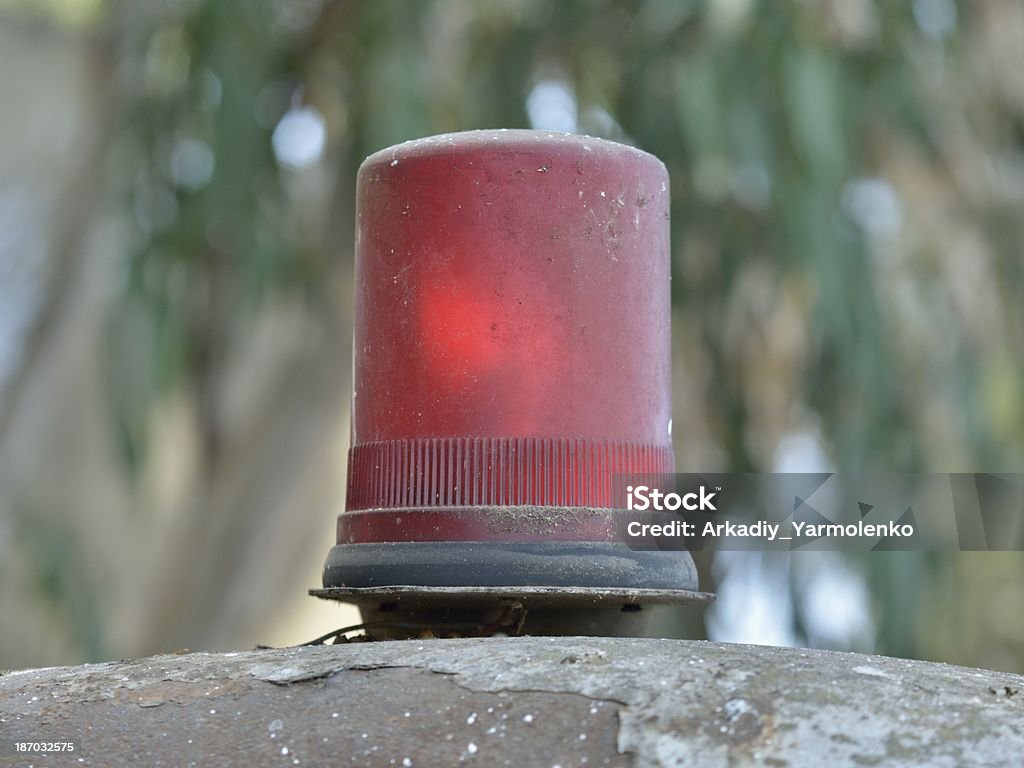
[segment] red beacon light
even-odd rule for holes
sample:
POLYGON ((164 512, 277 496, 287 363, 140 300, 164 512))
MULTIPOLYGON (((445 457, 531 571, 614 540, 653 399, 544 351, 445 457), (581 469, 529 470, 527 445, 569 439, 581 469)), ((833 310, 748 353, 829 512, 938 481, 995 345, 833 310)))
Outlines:
POLYGON ((666 167, 651 154, 606 140, 536 131, 470 131, 427 138, 387 148, 367 158, 358 172, 352 429, 346 510, 337 518, 337 542, 327 559, 318 596, 358 603, 366 619, 446 625, 467 621, 485 624, 511 607, 521 608, 519 629, 534 633, 630 633, 638 630, 636 613, 643 604, 702 600, 689 553, 638 551, 621 541, 613 496, 615 476, 673 472, 671 429, 669 188, 666 167))

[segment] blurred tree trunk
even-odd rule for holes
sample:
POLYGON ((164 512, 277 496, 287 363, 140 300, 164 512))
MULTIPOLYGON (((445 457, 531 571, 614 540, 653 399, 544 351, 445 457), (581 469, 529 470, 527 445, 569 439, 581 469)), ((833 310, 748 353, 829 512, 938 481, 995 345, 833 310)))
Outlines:
MULTIPOLYGON (((329 304, 313 307, 285 299, 264 304, 241 340, 224 359, 215 385, 224 429, 216 462, 207 462, 197 401, 185 389, 161 402, 151 416, 148 461, 134 480, 119 459, 106 386, 109 368, 106 332, 125 266, 126 228, 102 206, 108 145, 117 134, 112 118, 117 79, 113 36, 74 36, 0 17, 0 102, 6 105, 0 128, 0 273, 0 298, 9 314, 19 308, 21 323, 0 322, 0 352, 24 344, 0 380, 0 613, 18 620, 2 622, 0 657, 11 667, 145 653, 182 647, 241 646, 276 637, 274 622, 314 603, 304 589, 317 585, 320 566, 329 546, 344 483, 349 329, 346 318, 329 304)), ((337 609, 325 604, 319 616, 337 617, 337 609)))

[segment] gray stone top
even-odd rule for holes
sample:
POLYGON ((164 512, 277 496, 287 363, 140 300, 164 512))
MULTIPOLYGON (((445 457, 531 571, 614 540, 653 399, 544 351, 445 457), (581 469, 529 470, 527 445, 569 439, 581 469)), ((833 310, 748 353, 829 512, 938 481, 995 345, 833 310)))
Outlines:
POLYGON ((149 766, 223 765, 524 766, 922 766, 1019 766, 1024 764, 1024 678, 1016 675, 876 656, 672 640, 585 638, 493 638, 365 643, 223 654, 183 654, 96 665, 11 672, 0 677, 0 765, 33 763, 12 753, 12 740, 76 740, 74 755, 33 761, 36 765, 149 766))

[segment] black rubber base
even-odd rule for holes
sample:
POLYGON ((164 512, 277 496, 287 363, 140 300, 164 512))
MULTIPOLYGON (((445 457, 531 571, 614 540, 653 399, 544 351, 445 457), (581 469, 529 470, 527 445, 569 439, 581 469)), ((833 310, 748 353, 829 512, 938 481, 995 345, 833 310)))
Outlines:
POLYGON ((690 554, 684 551, 636 551, 621 543, 503 542, 401 542, 395 543, 353 544, 335 546, 329 554, 323 572, 323 586, 355 588, 399 586, 442 587, 560 587, 697 591, 698 585, 697 572, 690 554))
POLYGON ((357 604, 375 639, 397 639, 427 636, 442 637, 497 633, 544 635, 646 636, 652 616, 672 605, 708 603, 714 597, 697 591, 698 582, 695 564, 687 551, 636 551, 621 543, 500 542, 403 542, 334 546, 323 571, 323 589, 310 591, 317 597, 357 604))

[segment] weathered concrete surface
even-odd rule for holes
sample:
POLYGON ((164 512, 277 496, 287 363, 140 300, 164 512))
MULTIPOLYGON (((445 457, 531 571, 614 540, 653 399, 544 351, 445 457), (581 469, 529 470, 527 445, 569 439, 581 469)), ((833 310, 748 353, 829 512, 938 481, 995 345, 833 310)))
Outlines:
POLYGON ((201 765, 518 766, 899 766, 1024 766, 1024 679, 1020 676, 873 656, 682 641, 586 638, 496 638, 390 642, 226 654, 163 656, 129 662, 8 673, 0 678, 0 757, 12 757, 12 740, 77 740, 74 756, 11 760, 12 765, 171 766, 201 765))

